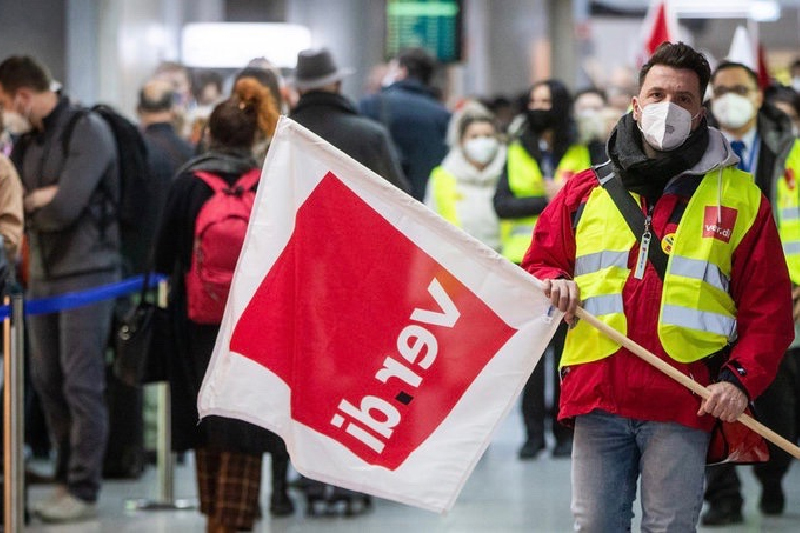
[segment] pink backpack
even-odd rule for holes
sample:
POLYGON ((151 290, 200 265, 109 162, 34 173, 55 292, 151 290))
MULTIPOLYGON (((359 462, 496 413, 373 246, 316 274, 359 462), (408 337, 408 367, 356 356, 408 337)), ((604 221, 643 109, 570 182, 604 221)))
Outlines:
POLYGON ((221 176, 197 170, 194 175, 213 188, 213 196, 203 204, 196 218, 191 264, 186 277, 186 286, 188 298, 188 316, 192 321, 202 324, 221 324, 236 264, 244 242, 250 215, 255 199, 255 189, 261 174, 261 169, 254 168, 241 176, 232 187, 221 176))

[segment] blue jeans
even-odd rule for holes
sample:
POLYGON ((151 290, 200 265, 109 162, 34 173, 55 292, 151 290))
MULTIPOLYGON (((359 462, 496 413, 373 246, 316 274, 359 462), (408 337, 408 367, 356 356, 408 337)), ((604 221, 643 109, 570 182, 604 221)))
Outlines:
POLYGON ((573 486, 572 511, 575 518, 575 532, 612 533, 630 531, 638 479, 641 474, 642 532, 694 532, 703 501, 704 469, 710 433, 671 423, 627 419, 600 410, 576 417, 572 461, 572 482, 573 486))

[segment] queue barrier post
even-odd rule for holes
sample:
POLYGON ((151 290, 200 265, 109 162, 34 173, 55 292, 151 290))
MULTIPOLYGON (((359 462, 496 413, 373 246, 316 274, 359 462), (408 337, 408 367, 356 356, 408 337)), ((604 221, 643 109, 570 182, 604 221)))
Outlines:
POLYGON ((3 409, 4 441, 3 502, 4 508, 3 531, 9 533, 19 533, 23 531, 24 523, 24 497, 26 490, 24 483, 24 458, 23 454, 24 424, 23 412, 24 398, 24 373, 24 304, 21 291, 4 299, 6 306, 10 301, 11 311, 8 317, 3 320, 3 409))
MULTIPOLYGON (((160 382, 151 386, 156 387, 157 395, 157 480, 158 493, 155 499, 135 499, 127 500, 125 504, 127 509, 148 511, 167 510, 192 510, 198 507, 195 499, 175 499, 175 478, 174 474, 175 464, 175 455, 171 450, 171 402, 169 386, 168 382, 160 382)), ((164 308, 167 304, 168 282, 164 280, 158 284, 158 305, 164 308)))

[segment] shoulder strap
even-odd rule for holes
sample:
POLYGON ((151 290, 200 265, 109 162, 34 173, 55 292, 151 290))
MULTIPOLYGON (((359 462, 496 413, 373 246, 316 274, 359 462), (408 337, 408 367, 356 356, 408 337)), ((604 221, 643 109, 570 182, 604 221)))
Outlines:
POLYGON ((207 184, 215 193, 223 191, 228 186, 227 182, 219 176, 215 174, 209 172, 203 171, 194 171, 194 175, 201 180, 207 184))
MULTIPOLYGON (((623 186, 621 180, 616 174, 610 162, 593 168, 596 176, 602 187, 606 190, 639 243, 644 232, 645 217, 639 206, 630 194, 623 186)), ((651 230, 651 241, 648 250, 648 258, 653 265, 660 279, 664 280, 668 261, 668 257, 662 249, 660 240, 651 230)))
POLYGON ((62 152, 66 158, 68 151, 69 145, 74 128, 79 120, 90 113, 89 109, 81 108, 69 118, 67 123, 64 128, 62 135, 62 152))
POLYGON ((237 181, 237 185, 239 185, 246 190, 250 190, 256 187, 260 180, 262 171, 260 168, 253 168, 241 175, 237 181))

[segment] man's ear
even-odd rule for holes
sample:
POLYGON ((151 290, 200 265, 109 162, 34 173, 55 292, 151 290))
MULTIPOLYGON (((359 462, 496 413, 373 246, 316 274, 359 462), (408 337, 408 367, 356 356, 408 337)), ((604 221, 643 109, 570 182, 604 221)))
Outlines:
POLYGON ((641 108, 638 104, 638 100, 636 96, 633 96, 631 100, 631 106, 633 110, 633 114, 634 118, 637 122, 640 120, 641 116, 641 108))

